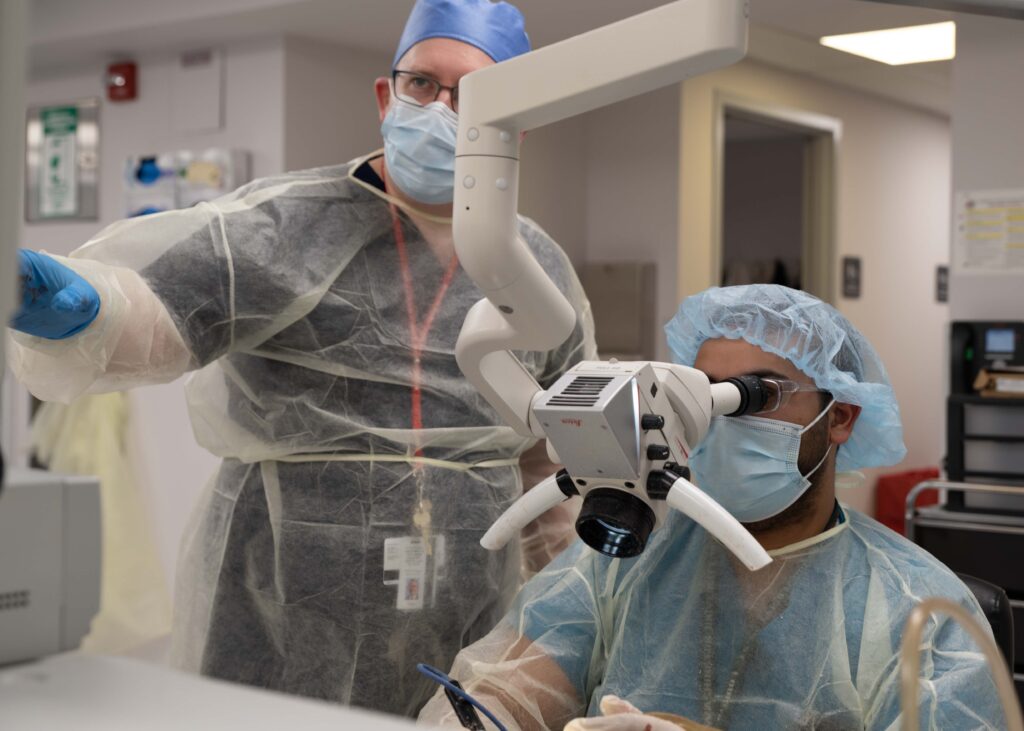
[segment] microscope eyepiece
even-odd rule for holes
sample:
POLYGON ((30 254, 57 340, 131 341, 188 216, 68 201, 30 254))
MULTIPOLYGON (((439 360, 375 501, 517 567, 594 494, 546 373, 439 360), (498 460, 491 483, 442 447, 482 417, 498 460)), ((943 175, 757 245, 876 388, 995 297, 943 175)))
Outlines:
POLYGON ((729 383, 736 387, 740 395, 740 405, 736 410, 725 415, 734 416, 757 413, 763 410, 768 402, 770 395, 761 378, 753 375, 745 375, 726 379, 725 383, 729 383))

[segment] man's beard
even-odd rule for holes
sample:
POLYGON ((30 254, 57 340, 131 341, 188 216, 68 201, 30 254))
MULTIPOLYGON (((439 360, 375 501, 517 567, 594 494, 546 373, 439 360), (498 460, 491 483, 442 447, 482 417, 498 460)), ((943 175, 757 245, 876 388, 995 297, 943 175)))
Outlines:
POLYGON ((776 530, 805 522, 814 510, 817 497, 824 487, 826 470, 822 461, 826 451, 829 447, 829 421, 826 415, 809 431, 802 435, 797 465, 801 475, 806 475, 817 466, 819 467, 809 479, 810 485, 795 503, 780 513, 760 521, 742 524, 753 534, 763 533, 776 530))

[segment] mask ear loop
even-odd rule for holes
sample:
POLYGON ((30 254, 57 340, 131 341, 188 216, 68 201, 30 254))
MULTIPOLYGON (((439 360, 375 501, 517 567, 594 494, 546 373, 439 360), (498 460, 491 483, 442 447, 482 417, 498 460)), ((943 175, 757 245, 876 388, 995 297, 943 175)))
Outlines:
POLYGON ((829 444, 828 448, 817 465, 805 475, 802 476, 806 479, 809 479, 824 463, 831 452, 833 445, 829 444))
POLYGON ((823 410, 817 415, 815 419, 798 432, 801 436, 818 423, 828 412, 836 402, 835 398, 833 397, 823 410))
MULTIPOLYGON (((816 418, 800 431, 800 437, 818 423, 836 402, 834 396, 827 406, 820 412, 816 418)), ((808 479, 817 472, 826 460, 831 452, 834 445, 830 443, 824 454, 815 467, 802 477, 808 479)))

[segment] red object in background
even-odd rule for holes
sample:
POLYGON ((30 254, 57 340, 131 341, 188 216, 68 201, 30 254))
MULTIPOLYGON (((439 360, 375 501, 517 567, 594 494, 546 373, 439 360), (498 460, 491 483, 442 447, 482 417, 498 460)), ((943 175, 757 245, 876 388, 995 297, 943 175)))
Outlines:
POLYGON ((134 100, 137 96, 137 65, 133 62, 127 61, 110 64, 107 69, 107 96, 110 101, 117 102, 134 100))
MULTIPOLYGON (((904 536, 906 499, 910 491, 919 483, 939 478, 939 471, 936 467, 922 469, 884 475, 878 478, 876 490, 876 502, 875 519, 904 536)), ((938 490, 927 490, 917 497, 915 505, 920 507, 938 503, 938 490)))

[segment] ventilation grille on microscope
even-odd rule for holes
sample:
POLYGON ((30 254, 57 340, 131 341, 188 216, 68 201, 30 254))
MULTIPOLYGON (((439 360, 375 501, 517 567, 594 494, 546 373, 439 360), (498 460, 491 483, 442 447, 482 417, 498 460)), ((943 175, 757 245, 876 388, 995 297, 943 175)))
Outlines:
POLYGON ((604 387, 612 381, 614 377, 594 376, 578 376, 560 393, 551 397, 546 404, 550 406, 590 407, 596 404, 604 387))
POLYGON ((0 611, 27 608, 29 604, 30 593, 27 589, 22 591, 0 592, 0 611))

